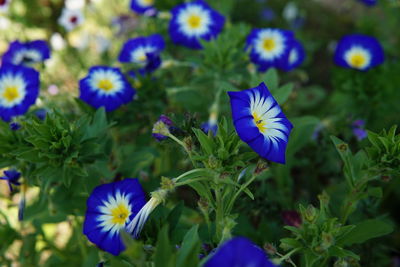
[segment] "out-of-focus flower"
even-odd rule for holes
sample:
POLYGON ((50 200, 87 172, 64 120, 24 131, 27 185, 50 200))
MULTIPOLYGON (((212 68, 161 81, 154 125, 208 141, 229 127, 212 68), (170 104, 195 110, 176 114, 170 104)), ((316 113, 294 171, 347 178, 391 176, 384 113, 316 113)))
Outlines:
POLYGON ((41 120, 45 120, 47 113, 48 112, 44 109, 40 109, 36 111, 35 110, 35 114, 37 118, 41 120))
POLYGON ((83 24, 84 20, 84 16, 82 10, 80 9, 74 9, 64 8, 60 17, 58 21, 59 24, 64 27, 67 31, 71 31, 82 24, 83 24))
POLYGON ((111 44, 111 41, 107 38, 106 37, 101 35, 96 35, 98 36, 95 36, 96 45, 96 49, 98 53, 102 53, 106 52, 109 48, 111 44))
POLYGON ((261 10, 261 18, 267 21, 271 21, 275 19, 276 17, 276 15, 274 11, 272 10, 274 9, 269 8, 265 8, 261 10))
POLYGON ((368 136, 367 131, 364 129, 365 125, 365 121, 360 119, 354 121, 351 126, 352 128, 353 133, 358 141, 360 141, 364 139, 368 136))
POLYGON ((214 254, 213 253, 204 266, 207 267, 236 266, 266 267, 273 267, 275 266, 268 258, 265 252, 259 247, 254 244, 249 240, 245 238, 241 237, 235 237, 221 245, 214 254))
POLYGON ((199 39, 208 40, 216 37, 221 31, 225 23, 225 18, 221 14, 214 10, 205 2, 201 0, 197 0, 189 3, 178 4, 176 7, 172 9, 172 18, 169 25, 169 33, 174 43, 186 46, 193 49, 202 49, 199 39))
POLYGON ((298 15, 298 9, 297 5, 293 2, 290 2, 286 4, 283 10, 283 18, 289 22, 295 19, 298 15))
POLYGON ((373 6, 377 4, 378 0, 358 0, 368 6, 373 6))
POLYGON ((156 9, 154 7, 154 0, 131 0, 130 8, 134 11, 139 14, 150 14, 148 13, 154 14, 156 13, 156 9))
POLYGON ((57 85, 56 85, 53 84, 49 86, 47 90, 50 95, 54 95, 53 96, 58 94, 59 93, 59 89, 57 85))
POLYGON ((18 205, 18 221, 22 221, 24 217, 24 213, 26 200, 25 194, 26 196, 26 189, 27 189, 26 185, 22 185, 21 188, 22 189, 21 192, 20 201, 18 205))
POLYGON ((291 226, 298 227, 300 227, 302 223, 302 220, 300 215, 297 211, 293 210, 289 210, 287 211, 283 211, 282 213, 282 217, 284 224, 291 226))
POLYGON ((52 49, 57 50, 57 51, 60 50, 64 49, 66 45, 65 43, 66 43, 62 36, 58 33, 53 33, 50 39, 50 43, 52 47, 52 49))
POLYGON ((0 13, 6 13, 8 10, 9 6, 11 2, 11 0, 0 0, 0 13))
POLYGON ((88 76, 80 80, 80 98, 87 103, 96 108, 105 107, 107 112, 112 111, 118 108, 122 105, 131 102, 136 92, 131 86, 119 69, 105 66, 94 66, 90 68, 88 76))
POLYGON ((161 51, 165 49, 165 44, 164 40, 162 36, 158 34, 156 34, 146 37, 139 37, 132 39, 128 40, 124 45, 120 53, 119 57, 119 61, 125 63, 135 63, 139 65, 141 69, 138 71, 143 74, 151 72, 158 68, 161 64, 161 60, 160 55, 161 51))
POLYGON ((14 131, 16 131, 20 129, 21 127, 21 125, 19 123, 15 122, 11 122, 9 125, 11 130, 14 131))
POLYGON ((217 118, 218 117, 217 112, 211 112, 210 115, 209 120, 201 125, 201 129, 206 133, 208 133, 210 130, 215 137, 216 134, 218 129, 217 118))
POLYGON ((9 48, 2 58, 3 63, 8 63, 16 65, 30 65, 34 63, 41 62, 49 58, 50 58, 50 49, 46 41, 40 40, 30 42, 22 43, 18 41, 15 41, 10 44, 9 48))
POLYGON ((273 97, 264 83, 261 83, 259 86, 238 92, 228 92, 231 104, 232 116, 236 131, 241 139, 245 142, 257 153, 262 157, 269 160, 283 164, 285 163, 285 152, 289 136, 293 126, 283 113, 279 105, 273 97))
POLYGON ((95 188, 87 200, 87 207, 83 229, 83 233, 87 236, 90 241, 95 244, 101 249, 106 251, 114 255, 119 255, 125 248, 120 235, 120 230, 124 231, 127 225, 138 213, 146 203, 144 191, 137 179, 128 178, 121 181, 101 185, 95 188))
POLYGON ((153 137, 160 141, 167 139, 170 133, 170 131, 173 127, 173 123, 170 118, 164 115, 161 115, 158 120, 154 125, 152 131, 152 133, 153 137))
POLYGON ((66 0, 65 3, 65 7, 69 9, 80 9, 84 8, 85 4, 85 0, 66 0))
POLYGON ((137 28, 139 23, 139 21, 137 18, 130 16, 124 15, 120 15, 122 16, 117 16, 112 19, 112 24, 116 29, 117 33, 115 34, 118 36, 122 36, 124 35, 133 29, 137 28))
POLYGON ((288 71, 292 70, 292 69, 296 68, 302 64, 305 58, 305 52, 304 48, 300 42, 296 40, 295 40, 291 49, 289 53, 289 55, 286 66, 283 63, 282 68, 283 70, 288 71))
POLYGON ((335 63, 341 67, 357 69, 357 70, 364 71, 383 63, 384 61, 384 52, 382 47, 378 41, 374 38, 369 36, 357 34, 351 34, 343 37, 339 42, 336 48, 334 59, 335 63))
POLYGON ((39 94, 39 74, 36 70, 19 65, 21 66, 9 64, 4 64, 0 69, 0 117, 5 121, 9 121, 12 117, 25 114, 28 110, 30 106, 34 104, 39 94))
POLYGON ((271 67, 284 68, 289 60, 289 55, 294 43, 294 36, 293 32, 285 30, 268 28, 266 29, 253 29, 249 36, 247 38, 247 47, 250 48, 250 58, 253 63, 257 65, 259 71, 264 71, 271 67))
POLYGON ((152 196, 150 200, 145 204, 132 220, 127 226, 126 228, 128 232, 129 233, 135 238, 137 238, 143 228, 145 223, 153 210, 160 204, 165 201, 166 197, 168 193, 168 190, 160 189, 152 193, 152 196))
POLYGON ((13 190, 12 185, 16 186, 20 186, 21 184, 21 183, 17 181, 20 179, 21 175, 21 173, 14 169, 9 169, 11 170, 4 171, 4 176, 2 177, 0 177, 0 180, 6 180, 8 184, 9 188, 12 193, 13 190))

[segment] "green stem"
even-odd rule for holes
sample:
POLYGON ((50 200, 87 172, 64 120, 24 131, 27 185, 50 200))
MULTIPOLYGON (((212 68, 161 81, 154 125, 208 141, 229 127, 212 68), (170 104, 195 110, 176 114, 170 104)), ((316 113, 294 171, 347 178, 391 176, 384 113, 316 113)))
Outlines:
POLYGON ((199 172, 207 171, 209 169, 203 168, 196 168, 198 169, 194 169, 189 171, 182 174, 176 178, 175 177, 175 182, 176 182, 181 179, 189 175, 194 173, 199 172))
POLYGON ((191 161, 193 166, 196 167, 196 165, 192 157, 192 154, 184 143, 172 134, 170 133, 168 136, 184 148, 188 155, 191 161))
POLYGON ((194 179, 178 183, 175 184, 176 187, 184 185, 186 185, 196 182, 204 181, 208 181, 211 179, 207 178, 196 178, 198 179, 194 179))
POLYGON ((217 186, 216 190, 215 188, 216 206, 215 204, 216 208, 216 234, 218 242, 222 241, 221 239, 223 235, 222 233, 223 231, 223 209, 223 205, 219 186, 217 186))
POLYGON ((281 258, 279 260, 278 266, 279 265, 284 261, 287 261, 293 265, 293 266, 297 266, 290 260, 291 255, 302 249, 303 248, 297 248, 295 249, 294 249, 288 253, 282 256, 280 254, 281 258))
POLYGON ((232 209, 235 202, 239 195, 254 181, 257 176, 255 175, 253 175, 246 183, 241 186, 241 187, 236 193, 230 201, 227 207, 227 213, 230 213, 231 209, 232 209))

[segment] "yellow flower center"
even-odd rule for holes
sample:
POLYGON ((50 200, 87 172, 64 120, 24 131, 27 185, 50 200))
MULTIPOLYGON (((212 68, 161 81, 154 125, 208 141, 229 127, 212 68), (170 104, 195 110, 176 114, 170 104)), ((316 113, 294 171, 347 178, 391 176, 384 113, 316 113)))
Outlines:
POLYGON ((6 87, 5 92, 4 90, 3 96, 8 102, 12 102, 13 101, 19 97, 19 93, 17 87, 15 86, 8 86, 10 87, 6 87))
POLYGON ((267 130, 266 123, 266 122, 262 120, 262 117, 258 115, 258 114, 254 112, 253 114, 252 112, 254 122, 261 133, 263 133, 267 130))
POLYGON ((111 210, 111 214, 112 216, 111 222, 114 224, 125 224, 126 220, 129 215, 129 211, 126 205, 122 204, 119 204, 119 205, 111 210))
POLYGON ((192 15, 188 18, 188 22, 189 26, 193 29, 196 29, 200 27, 201 25, 201 20, 202 20, 200 16, 196 15, 192 15))
POLYGON ((98 82, 98 88, 102 90, 107 92, 113 89, 113 87, 114 87, 112 82, 111 81, 107 79, 103 79, 98 82))
POLYGON ((352 67, 357 68, 362 68, 365 64, 366 63, 366 59, 364 55, 360 53, 355 53, 350 57, 350 61, 349 63, 352 67))
POLYGON ((142 0, 142 3, 147 6, 153 5, 154 4, 154 0, 142 0))
POLYGON ((266 38, 263 42, 263 47, 265 50, 269 52, 273 50, 276 46, 275 40, 271 38, 266 38))
POLYGON ((147 57, 145 53, 144 53, 138 57, 138 60, 143 62, 147 60, 147 57))

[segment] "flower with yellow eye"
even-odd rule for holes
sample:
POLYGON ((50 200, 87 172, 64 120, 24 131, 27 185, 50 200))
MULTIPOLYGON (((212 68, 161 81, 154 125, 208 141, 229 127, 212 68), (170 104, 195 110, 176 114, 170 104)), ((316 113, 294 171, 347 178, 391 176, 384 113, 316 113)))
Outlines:
POLYGON ((155 0, 132 0, 130 5, 131 9, 132 10, 139 14, 143 14, 148 12, 152 10, 154 14, 156 11, 155 7, 154 9, 155 0))
POLYGON ((251 32, 247 38, 247 46, 250 50, 250 58, 253 63, 257 65, 259 71, 264 71, 272 67, 284 68, 289 60, 289 55, 292 48, 294 44, 294 34, 290 31, 272 28, 267 28, 263 29, 255 29, 251 32))
POLYGON ((17 41, 12 42, 9 47, 8 51, 3 55, 2 60, 4 63, 8 63, 16 65, 24 65, 28 66, 34 63, 42 62, 46 59, 50 58, 50 49, 46 41, 40 40, 29 42, 24 43, 17 41))
POLYGON ((283 113, 279 105, 273 97, 264 83, 262 83, 258 86, 250 89, 237 92, 228 92, 230 98, 233 122, 237 133, 241 139, 245 142, 257 153, 262 157, 269 160, 283 164, 285 163, 285 152, 289 136, 293 126, 283 113))
POLYGON ((209 41, 211 39, 216 37, 221 31, 225 22, 225 18, 221 14, 214 10, 205 2, 201 0, 197 0, 189 3, 178 4, 172 11, 172 18, 170 22, 169 29, 170 36, 174 43, 186 46, 193 49, 202 49, 200 39, 209 41))
POLYGON ((120 235, 120 231, 126 231, 126 227, 146 203, 145 195, 143 190, 137 179, 132 179, 128 178, 121 181, 101 185, 95 188, 87 200, 87 209, 83 228, 83 232, 91 242, 95 244, 100 248, 114 255, 120 254, 125 248, 120 235))
POLYGON ((33 69, 22 66, 20 66, 9 64, 4 64, 0 69, 0 116, 4 121, 8 121, 13 117, 24 114, 28 111, 29 107, 35 103, 39 93, 40 82, 39 79, 39 73, 33 69))
POLYGON ((103 66, 95 66, 90 68, 88 76, 80 80, 80 98, 87 103, 96 108, 105 107, 106 111, 109 112, 119 108, 121 105, 126 104, 133 100, 133 96, 135 95, 135 91, 118 68, 115 68, 103 66))
POLYGON ((348 35, 342 38, 339 42, 336 49, 334 59, 336 64, 342 67, 356 69, 356 70, 365 71, 380 64, 384 63, 384 52, 382 47, 378 41, 374 38, 369 36, 357 34, 351 34, 353 35, 348 35))

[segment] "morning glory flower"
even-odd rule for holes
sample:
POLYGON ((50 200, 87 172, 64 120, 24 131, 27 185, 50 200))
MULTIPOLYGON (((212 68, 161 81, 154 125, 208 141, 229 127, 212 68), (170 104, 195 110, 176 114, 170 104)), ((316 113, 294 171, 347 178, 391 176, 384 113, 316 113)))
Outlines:
POLYGON ((168 117, 164 115, 161 115, 158 120, 154 125, 152 131, 152 133, 153 137, 160 141, 167 139, 174 127, 172 126, 174 125, 171 119, 168 117))
POLYGON ((138 64, 142 68, 138 71, 143 74, 151 72, 158 68, 161 64, 161 60, 160 55, 161 51, 165 49, 165 44, 164 40, 162 36, 158 34, 155 34, 148 37, 139 37, 132 39, 128 40, 124 45, 120 53, 119 57, 119 61, 125 63, 134 63, 138 64))
POLYGON ((9 6, 11 2, 11 0, 0 0, 0 13, 4 13, 8 11, 9 6))
POLYGON ((109 112, 119 108, 121 105, 126 104, 132 101, 136 91, 131 86, 118 68, 103 66, 95 66, 90 68, 88 76, 80 80, 80 98, 87 103, 96 108, 105 107, 106 111, 109 112))
POLYGON ((2 60, 3 63, 8 63, 16 65, 30 65, 38 62, 42 62, 50 57, 50 49, 46 41, 40 40, 30 42, 22 43, 18 41, 15 41, 11 43, 7 52, 3 55, 2 60))
POLYGON ((358 0, 368 6, 373 6, 377 4, 378 0, 358 0))
POLYGON ((218 117, 217 112, 211 112, 208 121, 201 124, 201 128, 207 135, 209 131, 215 136, 217 132, 218 128, 217 117, 218 117))
POLYGON ((294 40, 294 34, 290 31, 272 28, 266 28, 264 29, 253 29, 247 38, 247 47, 250 48, 250 58, 253 63, 257 65, 259 71, 264 71, 271 67, 284 68, 287 64, 290 52, 293 46, 294 40))
POLYGON ((21 173, 14 169, 9 169, 11 170, 4 171, 4 176, 2 177, 0 177, 0 180, 6 180, 8 184, 9 188, 12 193, 13 190, 12 185, 19 186, 21 185, 21 183, 17 181, 20 179, 21 175, 21 173))
POLYGON ((128 178, 121 181, 100 185, 95 188, 87 200, 87 207, 83 229, 83 232, 92 243, 96 244, 99 248, 108 252, 114 255, 119 255, 125 248, 120 235, 120 231, 125 231, 126 226, 130 222, 146 203, 145 194, 140 184, 137 179, 128 178))
POLYGON ((72 9, 64 8, 60 17, 57 22, 67 30, 67 31, 71 31, 82 24, 83 24, 84 20, 84 16, 81 10, 82 9, 72 9))
POLYGON ((294 40, 292 48, 290 49, 289 56, 286 63, 282 65, 282 69, 286 71, 289 71, 295 68, 296 68, 302 64, 305 58, 305 52, 304 48, 300 42, 296 40, 294 40))
POLYGON ((25 114, 28 110, 30 106, 34 104, 38 96, 40 83, 39 78, 39 74, 35 69, 9 64, 3 64, 0 68, 0 117, 5 121, 10 121, 11 118, 16 116, 25 114))
POLYGON ((209 41, 211 39, 217 36, 221 31, 225 22, 225 18, 219 13, 211 8, 205 1, 198 0, 192 2, 180 4, 172 9, 172 18, 169 25, 169 31, 172 41, 177 44, 186 46, 193 49, 201 49, 202 47, 199 40, 201 39, 209 41))
POLYGON ((339 42, 336 48, 334 59, 336 64, 342 67, 356 69, 361 71, 365 71, 380 64, 384 63, 384 52, 382 47, 378 41, 374 38, 369 36, 358 34, 351 34, 343 37, 339 42))
POLYGON ((285 151, 290 133, 293 127, 291 123, 286 117, 264 83, 262 83, 258 86, 250 89, 237 92, 228 92, 230 98, 233 121, 236 131, 241 139, 245 142, 257 153, 262 157, 268 160, 283 164, 285 163, 285 151))
POLYGON ((215 267, 228 266, 249 267, 247 266, 256 267, 276 267, 268 258, 265 252, 259 247, 254 244, 246 238, 242 237, 235 237, 221 245, 205 264, 204 267, 215 267))
POLYGON ((143 14, 147 13, 151 11, 155 11, 154 4, 154 0, 131 0, 130 8, 134 11, 139 14, 143 14))

